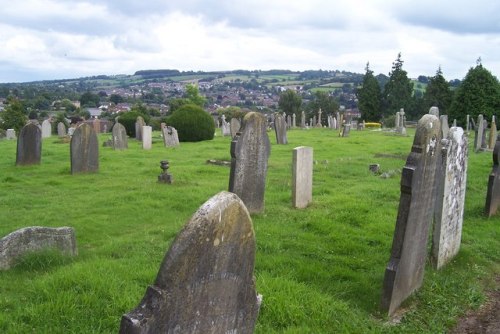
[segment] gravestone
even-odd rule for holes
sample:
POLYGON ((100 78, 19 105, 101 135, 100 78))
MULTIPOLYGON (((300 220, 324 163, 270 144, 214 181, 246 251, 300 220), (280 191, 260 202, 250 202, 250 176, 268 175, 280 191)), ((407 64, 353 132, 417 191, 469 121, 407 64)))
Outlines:
POLYGON ((448 120, 448 116, 446 115, 442 115, 440 116, 441 130, 441 138, 445 139, 448 137, 449 127, 448 120))
POLYGON ((312 193, 313 171, 313 148, 311 147, 299 146, 301 147, 294 148, 293 153, 292 176, 292 205, 296 208, 306 208, 312 201, 312 193))
POLYGON ((400 127, 400 116, 399 112, 400 111, 396 112, 395 119, 395 124, 396 132, 400 127))
POLYGON ((458 252, 460 247, 466 189, 467 167, 468 147, 467 136, 461 127, 452 127, 449 132, 447 137, 442 140, 441 158, 441 165, 437 179, 438 187, 435 207, 432 252, 433 263, 438 270, 453 258, 458 252))
POLYGON ((125 127, 120 123, 116 122, 118 123, 115 123, 112 129, 112 145, 115 151, 116 150, 121 150, 128 149, 128 138, 125 127))
POLYGON ((285 115, 287 130, 291 128, 292 123, 291 116, 289 115, 285 115))
POLYGON ((142 148, 148 150, 152 148, 152 127, 150 126, 143 126, 142 133, 142 148))
POLYGON ((165 126, 162 130, 164 142, 165 147, 174 147, 179 146, 179 142, 177 130, 173 127, 169 126, 165 126))
POLYGON ((16 139, 16 133, 14 129, 7 129, 6 132, 6 138, 7 140, 16 139))
POLYGON ((13 266, 20 258, 29 253, 37 252, 49 249, 56 249, 67 255, 76 256, 77 250, 74 229, 70 227, 64 227, 56 228, 33 226, 35 227, 28 227, 17 230, 0 239, 0 270, 6 270, 13 266))
POLYGON ((75 130, 72 137, 70 145, 71 167, 71 174, 97 172, 99 168, 99 162, 98 141, 97 136, 93 128, 86 123, 81 123, 75 130))
POLYGON ((317 125, 317 119, 315 115, 314 115, 312 119, 311 125, 309 126, 314 127, 317 125))
POLYGON ((121 318, 120 333, 235 333, 248 334, 253 333, 262 297, 256 293, 255 282, 253 274, 255 257, 255 236, 251 218, 242 201, 234 194, 222 191, 203 204, 179 233, 164 258, 154 284, 148 287, 140 304, 132 311, 121 318))
MULTIPOLYGON (((266 120, 264 116, 257 112, 250 112, 244 117, 242 127, 240 131, 231 142, 231 167, 229 183, 229 191, 238 195, 245 204, 250 213, 258 213, 264 211, 264 202, 265 184, 267 172, 268 160, 270 153, 270 144, 266 129, 266 120)), ((284 118, 280 114, 278 117, 284 118)))
POLYGON ((296 128, 296 114, 294 114, 296 113, 292 114, 292 128, 296 128))
POLYGON ((334 117, 332 117, 332 129, 338 129, 337 119, 334 117))
POLYGON ((60 138, 65 137, 67 133, 65 124, 63 122, 59 122, 57 125, 57 129, 58 137, 60 138))
POLYGON ((17 142, 16 165, 25 165, 40 164, 41 160, 41 150, 42 142, 41 131, 40 127, 33 123, 29 123, 21 129, 17 142))
POLYGON ((499 165, 500 145, 500 136, 498 136, 494 147, 493 154, 493 167, 491 172, 489 176, 487 192, 485 210, 485 214, 489 217, 497 214, 498 208, 500 204, 500 169, 499 165))
POLYGON ((136 140, 142 141, 143 137, 143 132, 142 134, 143 128, 146 125, 144 120, 142 116, 138 116, 135 123, 135 134, 136 140))
POLYGON ((435 199, 435 176, 437 165, 437 158, 440 153, 440 128, 439 119, 434 115, 426 114, 418 122, 412 148, 402 172, 401 181, 401 194, 390 259, 385 271, 381 307, 391 315, 395 312, 402 302, 422 285, 427 254, 427 244, 430 224, 432 220, 432 216, 435 199))
POLYGON ((331 115, 327 115, 327 126, 330 130, 332 128, 332 124, 331 115))
POLYGON ((489 135, 488 148, 492 150, 494 147, 496 142, 497 134, 496 118, 493 114, 492 118, 489 135))
POLYGON ((275 118, 274 125, 276 137, 277 144, 286 144, 288 143, 287 138, 287 134, 285 117, 281 114, 279 113, 275 113, 275 118))
POLYGON ((231 134, 230 128, 230 124, 225 120, 225 115, 222 115, 221 130, 222 137, 223 136, 230 136, 231 134))
POLYGON ((68 134, 70 137, 73 136, 74 132, 76 128, 74 127, 69 127, 68 130, 68 134))
POLYGON ((51 124, 49 120, 45 120, 42 122, 41 131, 42 138, 46 138, 51 137, 51 135, 52 129, 51 124))
POLYGON ((440 116, 439 112, 439 108, 435 106, 432 106, 429 110, 429 114, 433 115, 439 118, 440 116))
POLYGON ((484 128, 483 115, 481 114, 479 115, 478 116, 477 126, 475 129, 474 147, 474 151, 477 152, 481 151, 483 144, 482 146, 483 135, 485 130, 484 128))
POLYGON ((351 125, 346 123, 343 126, 342 133, 341 137, 348 137, 350 132, 351 125))
POLYGON ((320 107, 318 111, 318 116, 317 123, 314 125, 317 127, 322 127, 322 111, 320 107))
POLYGON ((91 122, 93 127, 96 134, 100 134, 101 132, 100 121, 99 119, 95 119, 91 122))
POLYGON ((233 138, 240 129, 241 125, 239 120, 238 119, 233 117, 230 122, 230 134, 232 138, 233 138))
POLYGON ((306 118, 305 113, 303 110, 301 113, 301 128, 305 128, 306 126, 306 118))

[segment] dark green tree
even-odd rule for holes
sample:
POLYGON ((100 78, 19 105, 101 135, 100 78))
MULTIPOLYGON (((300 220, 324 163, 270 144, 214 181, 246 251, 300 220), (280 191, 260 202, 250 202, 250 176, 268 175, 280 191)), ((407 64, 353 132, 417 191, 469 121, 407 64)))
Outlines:
POLYGON ((124 102, 124 98, 121 95, 117 94, 111 94, 109 98, 109 101, 114 103, 116 106, 116 104, 124 102))
POLYGON ((430 78, 425 92, 423 98, 423 109, 428 111, 430 107, 435 106, 439 108, 441 114, 448 114, 449 108, 452 102, 453 97, 453 93, 450 88, 448 83, 445 79, 442 74, 441 67, 439 67, 434 77, 430 78))
MULTIPOLYGON (((413 84, 408 77, 406 71, 402 69, 404 61, 401 58, 401 53, 399 53, 397 59, 393 63, 392 70, 389 74, 389 80, 384 87, 383 100, 383 116, 393 115, 403 107, 408 113, 412 102, 413 84)), ((409 114, 409 116, 415 116, 409 114)))
POLYGON ((457 119, 458 125, 465 126, 467 113, 475 119, 481 113, 486 119, 491 120, 491 116, 497 114, 500 109, 500 84, 497 78, 491 74, 492 73, 483 67, 479 59, 475 68, 470 68, 466 76, 462 81, 460 85, 455 92, 453 101, 450 107, 449 116, 450 119, 457 119))
POLYGON ((81 107, 92 107, 90 108, 98 107, 98 105, 100 101, 100 97, 96 94, 89 91, 88 91, 84 93, 83 93, 80 98, 80 103, 81 107))
POLYGON ((1 127, 4 129, 14 129, 16 132, 18 134, 23 126, 26 124, 27 118, 24 112, 23 105, 20 100, 14 98, 9 100, 9 104, 7 105, 2 113, 0 113, 1 123, 1 127))
POLYGON ((298 95, 295 91, 291 90, 285 90, 287 91, 281 93, 280 96, 278 103, 280 109, 282 110, 288 115, 296 114, 298 117, 302 103, 302 99, 300 95, 298 95))
POLYGON ((175 128, 178 132, 179 141, 186 142, 194 142, 208 140, 212 140, 215 132, 215 124, 213 118, 199 106, 194 104, 186 104, 177 110, 167 119, 167 123, 175 128))
POLYGON ((366 71, 363 80, 362 87, 357 89, 358 107, 361 113, 362 118, 366 121, 371 121, 378 122, 382 118, 381 109, 382 96, 380 87, 378 82, 369 67, 369 63, 368 62, 365 69, 366 71))

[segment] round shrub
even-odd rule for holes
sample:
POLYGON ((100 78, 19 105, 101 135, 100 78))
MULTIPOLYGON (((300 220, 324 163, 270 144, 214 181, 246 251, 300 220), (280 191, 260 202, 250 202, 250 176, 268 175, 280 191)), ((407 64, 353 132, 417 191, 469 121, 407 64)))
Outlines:
POLYGON ((179 141, 188 142, 193 142, 213 139, 215 130, 215 126, 213 118, 199 106, 192 104, 187 104, 182 106, 173 113, 168 120, 167 124, 175 128, 178 133, 179 141))
POLYGON ((125 128, 128 136, 134 138, 135 136, 135 124, 138 116, 144 117, 143 118, 146 124, 149 122, 149 116, 143 114, 135 111, 129 111, 118 116, 118 122, 122 124, 125 128))

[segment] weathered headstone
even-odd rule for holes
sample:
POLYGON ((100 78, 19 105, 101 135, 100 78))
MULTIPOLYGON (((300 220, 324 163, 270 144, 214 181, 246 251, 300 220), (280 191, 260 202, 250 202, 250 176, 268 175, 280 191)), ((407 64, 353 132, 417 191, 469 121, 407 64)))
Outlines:
POLYGON ((95 119, 91 122, 94 130, 96 134, 100 134, 101 132, 101 124, 100 120, 96 118, 97 119, 95 119))
POLYGON ((288 143, 287 138, 287 134, 285 117, 281 114, 276 112, 275 117, 274 125, 275 131, 277 144, 286 144, 288 143))
POLYGON ((81 123, 75 130, 72 137, 70 145, 71 167, 71 174, 82 173, 97 172, 99 168, 99 162, 98 141, 97 136, 93 128, 86 123, 81 123))
POLYGON ((435 106, 432 106, 429 110, 429 114, 433 115, 439 118, 440 116, 439 112, 439 108, 435 106))
POLYGON ((496 142, 497 134, 497 130, 496 119, 494 115, 493 114, 492 119, 490 126, 489 139, 488 144, 488 148, 492 150, 494 147, 496 142))
POLYGON ((6 132, 6 138, 7 140, 16 139, 16 134, 15 129, 7 129, 6 132))
POLYGON ((485 214, 489 217, 497 214, 498 208, 500 205, 500 169, 499 165, 500 147, 500 136, 497 136, 496 144, 495 144, 493 152, 493 167, 491 172, 489 176, 487 192, 485 210, 485 214))
POLYGON ((294 114, 296 113, 292 114, 292 128, 296 128, 296 114, 294 114))
POLYGON ((474 151, 477 152, 481 151, 483 144, 482 146, 483 135, 485 130, 484 128, 483 115, 481 114, 479 115, 478 116, 477 126, 475 129, 474 147, 474 151))
POLYGON ((391 315, 395 312, 403 301, 422 285, 427 251, 427 242, 435 198, 435 178, 437 157, 440 153, 440 127, 439 120, 435 115, 426 114, 418 122, 412 149, 402 173, 401 182, 401 192, 399 208, 394 235, 390 260, 386 268, 384 280, 381 307, 391 315))
POLYGON ((332 117, 332 129, 336 129, 338 128, 337 119, 334 117, 332 117))
POLYGON ((29 123, 22 128, 18 137, 17 144, 16 165, 25 165, 40 164, 41 160, 41 150, 42 142, 41 131, 40 127, 33 123, 29 123))
POLYGON ((306 118, 305 113, 303 110, 301 113, 301 128, 305 128, 306 126, 306 118))
POLYGON ((255 236, 251 218, 242 201, 234 194, 222 191, 203 204, 179 233, 164 258, 154 284, 148 287, 144 297, 138 307, 121 318, 120 333, 235 333, 248 334, 253 333, 261 302, 261 296, 257 295, 253 275, 255 255, 255 236))
POLYGON ((317 119, 315 115, 314 115, 312 119, 311 126, 311 127, 315 127, 317 124, 317 119))
POLYGON ((318 116, 317 123, 314 125, 317 127, 322 127, 322 111, 320 107, 318 111, 318 116))
POLYGON ((115 150, 119 150, 128 149, 128 138, 125 127, 120 123, 116 122, 118 123, 115 123, 112 129, 112 141, 113 145, 112 145, 115 150))
POLYGON ((292 124, 292 120, 290 115, 285 115, 287 129, 290 129, 292 124))
POLYGON ((143 138, 142 139, 142 143, 143 149, 144 149, 148 150, 152 148, 152 127, 150 126, 143 126, 142 133, 143 138))
POLYGON ((241 126, 240 122, 237 118, 233 117, 230 122, 230 133, 232 138, 234 138, 234 137, 238 131, 239 131, 241 126))
POLYGON ((143 132, 142 134, 143 128, 146 125, 144 120, 142 116, 138 116, 135 123, 135 136, 137 140, 142 141, 143 137, 143 132))
POLYGON ((346 123, 343 126, 342 133, 341 137, 348 137, 350 132, 351 125, 346 123))
POLYGON ((230 136, 231 134, 230 125, 225 119, 225 115, 222 115, 221 128, 221 132, 222 136, 230 136))
POLYGON ((46 138, 51 137, 52 128, 51 125, 50 121, 46 119, 46 120, 43 121, 42 124, 41 128, 42 138, 46 138))
POLYGON ((57 129, 58 137, 61 138, 66 136, 66 132, 67 133, 65 124, 63 122, 59 122, 57 125, 57 129))
POLYGON ((469 133, 470 129, 470 116, 468 113, 466 116, 466 132, 469 133))
POLYGON ((37 252, 49 249, 56 249, 65 254, 73 256, 77 255, 77 250, 74 229, 70 227, 64 227, 56 228, 33 226, 35 227, 28 227, 17 230, 0 239, 0 270, 6 270, 13 266, 20 258, 29 253, 37 252))
MULTIPOLYGON (((266 122, 265 118, 262 114, 255 112, 250 112, 244 117, 242 127, 240 131, 231 142, 231 167, 229 183, 229 191, 238 195, 244 202, 250 213, 258 213, 264 211, 264 197, 268 160, 270 153, 270 144, 266 129, 266 122)), ((281 115, 276 117, 282 117, 281 115)))
POLYGON ((293 152, 292 177, 292 205, 297 208, 305 208, 312 200, 313 165, 313 148, 302 146, 294 149, 293 152))
POLYGON ((165 126, 162 130, 164 142, 165 147, 174 147, 179 146, 179 142, 177 130, 173 127, 169 126, 165 126))
POLYGON ((448 116, 446 115, 442 115, 438 118, 440 118, 441 128, 441 138, 445 139, 448 137, 449 127, 448 120, 448 116))
POLYGON ((435 203, 434 225, 432 249, 433 262, 436 268, 439 269, 453 258, 458 252, 460 247, 466 188, 467 168, 468 144, 466 135, 461 127, 452 127, 449 132, 446 138, 442 140, 442 149, 441 164, 437 181, 438 182, 437 197, 435 203))
POLYGON ((70 137, 73 136, 74 132, 76 128, 74 127, 69 127, 68 130, 68 134, 70 137))

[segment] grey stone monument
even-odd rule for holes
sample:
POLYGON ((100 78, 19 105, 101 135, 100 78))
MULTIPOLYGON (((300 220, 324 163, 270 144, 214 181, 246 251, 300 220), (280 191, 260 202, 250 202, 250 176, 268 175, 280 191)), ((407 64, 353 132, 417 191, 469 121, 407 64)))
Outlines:
POLYGON ((22 257, 28 253, 38 252, 48 249, 56 249, 67 255, 76 256, 77 250, 74 229, 70 227, 63 227, 57 228, 35 226, 19 229, 9 234, 0 240, 0 270, 5 270, 10 268, 22 257))
POLYGON ((146 125, 144 120, 143 117, 139 116, 138 116, 135 123, 135 136, 137 140, 142 141, 143 137, 142 130, 143 132, 143 127, 146 125))
POLYGON ((296 208, 306 208, 312 201, 313 164, 313 148, 302 146, 300 147, 294 148, 293 153, 292 176, 292 205, 296 208))
POLYGON ((439 108, 435 106, 434 106, 429 109, 429 114, 433 115, 439 118, 440 117, 439 108))
POLYGON ((249 334, 253 333, 262 297, 256 293, 254 277, 255 237, 251 218, 242 201, 234 194, 222 191, 203 204, 179 233, 164 258, 154 284, 148 287, 142 300, 136 308, 121 318, 120 333, 234 333, 249 334))
POLYGON ((113 148, 116 150, 121 150, 128 149, 128 138, 125 127, 120 123, 116 122, 118 123, 115 123, 112 129, 112 138, 113 148))
POLYGON ((16 165, 25 165, 40 164, 41 160, 41 152, 42 142, 41 131, 40 127, 33 123, 29 123, 21 129, 17 142, 16 165))
POLYGON ((7 129, 6 132, 6 138, 7 140, 16 139, 16 133, 14 129, 7 129))
POLYGON ((461 127, 452 127, 448 133, 447 138, 442 140, 442 151, 441 167, 439 168, 437 196, 435 204, 433 239, 432 248, 432 256, 435 267, 439 269, 453 258, 458 252, 460 247, 466 189, 467 169, 468 145, 467 136, 461 127))
POLYGON ((489 176, 487 192, 485 208, 485 213, 487 217, 490 217, 497 214, 498 208, 500 204, 500 169, 499 165, 500 145, 500 136, 497 136, 496 144, 495 144, 493 152, 493 167, 491 172, 489 176))
POLYGON ((471 115, 467 114, 466 119, 466 132, 469 133, 470 129, 470 116, 471 115))
POLYGON ((485 130, 484 128, 483 115, 481 114, 479 115, 478 116, 477 126, 475 129, 474 147, 474 151, 477 152, 481 151, 483 146, 482 142, 483 140, 483 135, 485 130))
POLYGON ((433 209, 435 200, 435 176, 437 165, 437 157, 440 153, 440 127, 439 120, 435 115, 426 114, 418 122, 412 148, 402 172, 401 181, 401 191, 399 208, 393 240, 390 259, 385 271, 381 307, 391 315, 395 312, 402 302, 422 285, 427 254, 427 244, 430 224, 432 220, 433 209))
POLYGON ((301 113, 301 128, 305 128, 306 126, 306 118, 305 113, 303 110, 301 113))
POLYGON ((57 129, 58 137, 61 138, 65 137, 67 133, 66 127, 64 123, 63 122, 59 122, 57 125, 57 129))
POLYGON ((99 162, 98 141, 97 136, 93 128, 86 123, 81 123, 75 130, 72 137, 70 145, 71 167, 71 174, 82 173, 97 172, 99 168, 99 162))
POLYGON ((51 137, 52 129, 50 121, 46 119, 46 120, 43 121, 42 124, 41 128, 42 138, 46 138, 51 137))
POLYGON ((296 128, 296 114, 294 114, 296 113, 292 114, 292 128, 296 128))
POLYGON ((240 121, 236 118, 233 117, 230 122, 230 133, 232 138, 234 138, 237 132, 239 132, 241 126, 240 121))
POLYGON ((222 115, 221 130, 222 137, 223 136, 230 136, 231 134, 230 128, 230 124, 225 120, 225 115, 222 115))
POLYGON ((352 124, 345 123, 342 128, 342 132, 341 137, 348 137, 350 133, 351 125, 352 124))
POLYGON ((441 130, 441 138, 445 139, 448 137, 449 127, 448 120, 448 116, 446 115, 442 115, 440 116, 441 130))
POLYGON ((143 126, 142 133, 143 138, 142 139, 142 143, 143 149, 148 150, 150 150, 152 147, 152 127, 150 126, 143 126))
POLYGON ((319 108, 318 113, 317 123, 315 125, 316 127, 320 127, 321 129, 322 125, 322 112, 321 108, 319 108))
POLYGON ((179 142, 177 130, 173 127, 169 126, 166 126, 162 128, 163 138, 165 147, 175 147, 179 146, 179 142))
POLYGON ((286 144, 288 143, 287 138, 287 134, 285 117, 281 114, 279 113, 275 113, 275 118, 274 125, 276 137, 277 144, 286 144))
POLYGON ((497 130, 496 119, 494 115, 493 114, 492 119, 490 126, 489 139, 488 144, 488 148, 492 150, 494 147, 496 142, 497 134, 497 130))
POLYGON ((237 134, 231 143, 231 168, 229 182, 229 191, 238 195, 245 204, 250 213, 258 213, 264 211, 264 198, 268 161, 270 153, 270 144, 266 129, 266 120, 264 116, 257 112, 250 112, 244 117, 241 132, 237 134))

